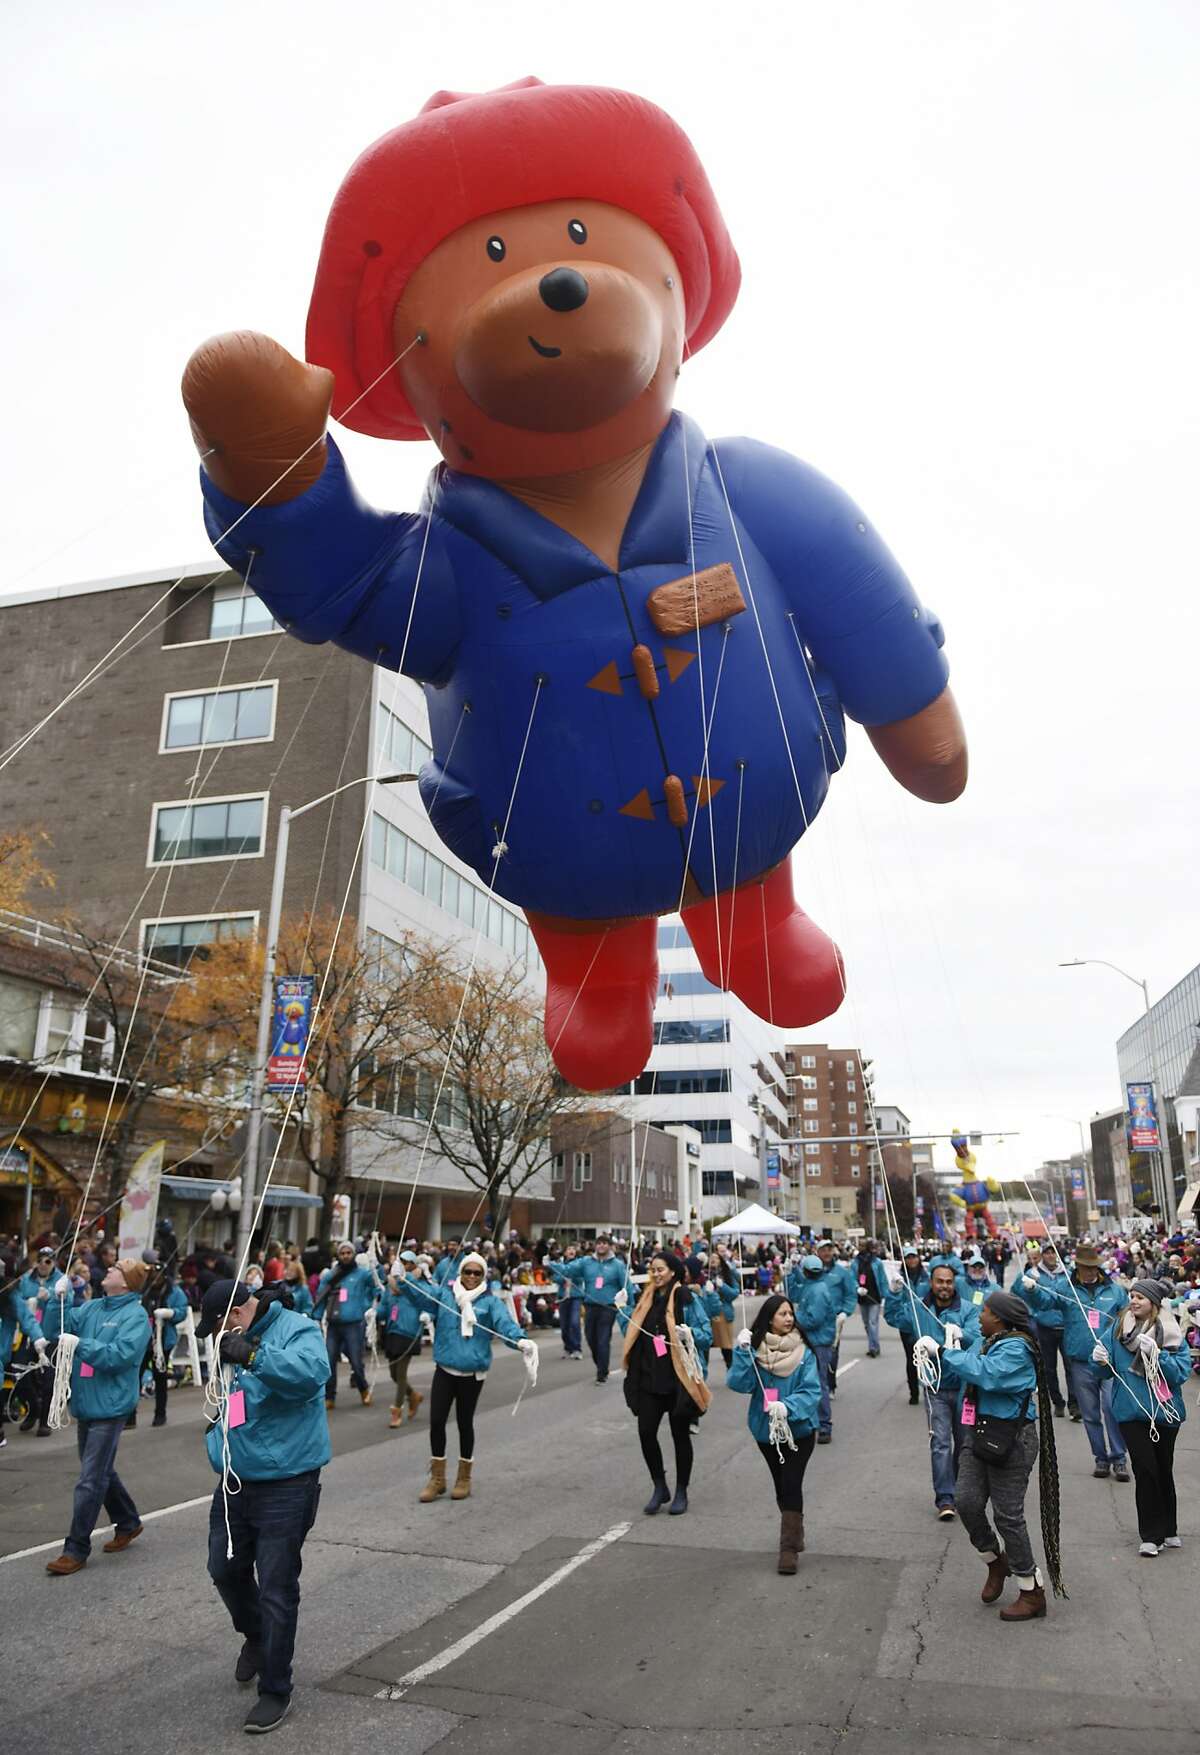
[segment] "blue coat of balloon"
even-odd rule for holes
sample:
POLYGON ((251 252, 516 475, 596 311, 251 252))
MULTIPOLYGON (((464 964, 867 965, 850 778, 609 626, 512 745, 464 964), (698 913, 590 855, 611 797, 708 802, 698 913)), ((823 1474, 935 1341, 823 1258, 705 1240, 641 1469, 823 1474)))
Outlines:
POLYGON ((707 771, 714 832, 692 872, 702 891, 725 890, 776 867, 814 819, 845 749, 842 713, 873 727, 905 719, 934 702, 948 681, 940 628, 854 502, 820 474, 787 454, 742 438, 711 446, 694 423, 675 413, 658 440, 622 540, 618 573, 570 535, 491 482, 438 467, 419 515, 378 513, 359 500, 332 440, 322 477, 293 502, 248 513, 202 475, 208 531, 223 559, 243 576, 289 630, 308 642, 330 641, 425 684, 434 755, 421 774, 421 792, 442 841, 500 895, 523 908, 580 919, 660 914, 678 906, 689 837, 667 819, 664 774, 681 777, 691 816, 707 771), (727 569, 697 628, 665 633, 650 593, 710 569, 727 569), (658 693, 647 699, 634 673, 633 647, 650 651, 658 693), (705 767, 703 719, 712 727, 705 767))

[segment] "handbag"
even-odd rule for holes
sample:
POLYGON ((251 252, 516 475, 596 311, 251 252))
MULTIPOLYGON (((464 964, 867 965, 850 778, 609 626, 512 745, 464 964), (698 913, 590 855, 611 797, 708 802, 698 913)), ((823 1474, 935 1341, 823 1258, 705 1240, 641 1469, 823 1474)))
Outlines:
POLYGON ((415 1356, 420 1353, 422 1344, 420 1335, 414 1336, 407 1336, 397 1333, 385 1333, 382 1338, 385 1358, 390 1362, 415 1356))
MULTIPOLYGON (((1020 1432, 1025 1426, 1032 1392, 1027 1391, 1018 1417, 1006 1417, 977 1415, 971 1434, 972 1451, 977 1458, 992 1466, 1003 1466, 1007 1464, 1020 1432)), ((969 1397, 971 1407, 975 1406, 974 1394, 969 1397)))

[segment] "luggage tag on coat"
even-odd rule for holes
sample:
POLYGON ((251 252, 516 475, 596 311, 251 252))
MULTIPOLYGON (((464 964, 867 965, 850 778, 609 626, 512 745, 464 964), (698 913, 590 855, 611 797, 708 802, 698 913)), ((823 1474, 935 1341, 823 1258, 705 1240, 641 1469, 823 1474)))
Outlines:
POLYGON ((1170 1388, 1162 1378, 1156 1378, 1154 1384, 1155 1393, 1159 1402, 1164 1404, 1169 1403, 1172 1399, 1172 1393, 1170 1388))
POLYGON ((976 1423, 976 1408, 974 1402, 964 1401, 961 1413, 961 1424, 965 1427, 974 1427, 976 1423))
POLYGON ((980 1291, 976 1291, 972 1297, 972 1301, 973 1305, 978 1306, 982 1305, 984 1298, 984 1294, 980 1291))
POLYGON ((763 1400, 764 1406, 768 1407, 779 1401, 779 1391, 775 1388, 763 1388, 763 1400))
POLYGON ((391 1307, 389 1320, 395 1322, 398 1317, 398 1305, 394 1305, 391 1307))
POLYGON ((1095 1331, 1099 1331, 1101 1320, 1101 1312, 1097 1309, 1089 1309, 1086 1314, 1089 1328, 1095 1331))
POLYGON ((866 1288, 867 1282, 867 1277, 865 1273, 859 1274, 859 1285, 866 1288))
POLYGON ((661 1335, 653 1335, 651 1338, 656 1357, 662 1358, 666 1356, 667 1352, 667 1346, 665 1338, 661 1335))
POLYGON ((339 1289, 339 1303, 345 1303, 348 1299, 348 1290, 344 1287, 339 1289))
POLYGON ((602 1275, 595 1278, 595 1288, 598 1290, 602 1290, 604 1286, 604 1279, 602 1275))
POLYGON ((80 1362, 80 1378, 90 1378, 94 1376, 94 1368, 89 1364, 85 1362, 80 1362))
POLYGON ((240 1390, 230 1391, 227 1399, 228 1411, 228 1430, 233 1430, 245 1424, 246 1418, 244 1391, 240 1390))

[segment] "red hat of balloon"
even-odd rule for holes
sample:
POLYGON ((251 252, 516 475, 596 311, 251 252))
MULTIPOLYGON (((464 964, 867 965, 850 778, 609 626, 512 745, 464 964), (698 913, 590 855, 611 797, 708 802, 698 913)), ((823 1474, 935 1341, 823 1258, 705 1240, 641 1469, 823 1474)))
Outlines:
POLYGON ((660 234, 679 268, 685 300, 688 351, 693 354, 716 334, 733 306, 741 279, 738 260, 704 170, 687 136, 658 106, 625 91, 589 86, 552 86, 530 79, 484 94, 437 92, 415 118, 387 133, 359 156, 337 192, 326 227, 310 306, 306 339, 307 359, 335 373, 334 411, 359 400, 343 424, 378 437, 416 440, 427 436, 405 396, 399 373, 387 371, 395 356, 392 315, 411 274, 436 246, 465 223, 503 209, 574 197, 603 202, 634 214, 660 234))

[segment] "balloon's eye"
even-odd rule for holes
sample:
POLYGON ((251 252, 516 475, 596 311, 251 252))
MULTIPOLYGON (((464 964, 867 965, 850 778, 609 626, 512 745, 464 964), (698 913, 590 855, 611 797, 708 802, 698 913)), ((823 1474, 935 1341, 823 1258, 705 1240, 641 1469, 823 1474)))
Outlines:
POLYGON ((501 262, 506 256, 506 247, 502 238, 498 236, 492 236, 487 240, 486 249, 488 255, 494 262, 501 262))
POLYGON ((587 240, 587 228, 581 221, 574 219, 568 223, 567 229, 569 238, 577 245, 583 245, 587 240))

